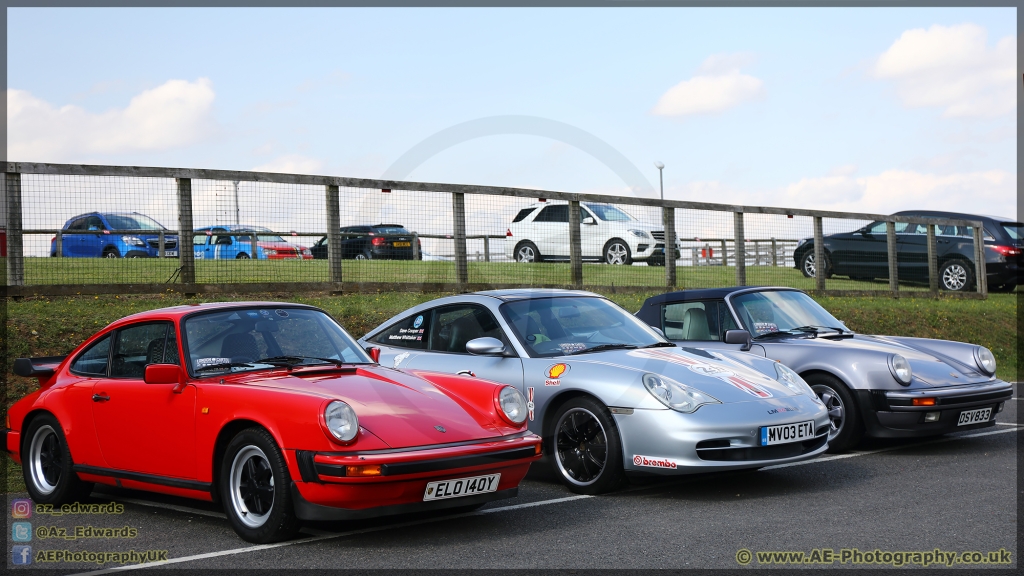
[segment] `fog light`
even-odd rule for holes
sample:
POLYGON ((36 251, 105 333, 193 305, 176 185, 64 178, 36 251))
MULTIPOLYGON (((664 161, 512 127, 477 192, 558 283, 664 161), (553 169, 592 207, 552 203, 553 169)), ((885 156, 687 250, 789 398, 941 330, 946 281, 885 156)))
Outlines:
POLYGON ((346 476, 355 477, 377 476, 381 475, 381 465, 363 465, 361 466, 346 466, 346 476))
POLYGON ((913 406, 932 406, 936 405, 936 398, 915 398, 911 401, 913 406))
POLYGON ((997 413, 1002 412, 1005 402, 1001 402, 997 405, 996 412, 997 413))
POLYGON ((924 420, 926 422, 937 422, 940 417, 941 412, 926 412, 924 420))

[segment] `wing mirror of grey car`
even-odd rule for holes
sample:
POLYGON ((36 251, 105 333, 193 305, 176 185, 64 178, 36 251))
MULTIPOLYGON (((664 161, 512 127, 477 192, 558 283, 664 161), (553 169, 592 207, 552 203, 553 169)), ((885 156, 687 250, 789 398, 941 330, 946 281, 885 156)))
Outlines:
POLYGON ((742 345, 741 351, 746 351, 750 350, 752 343, 752 339, 750 333, 746 330, 726 330, 724 340, 726 344, 738 344, 742 345))
POLYGON ((466 351, 475 355, 501 355, 505 353, 505 345, 498 339, 491 337, 481 337, 469 341, 466 345, 466 351))
POLYGON ((663 330, 657 327, 651 326, 652 331, 653 330, 661 336, 665 338, 667 338, 663 330))
POLYGON ((592 217, 586 217, 584 218, 583 218, 581 223, 587 225, 596 225, 596 220, 592 217))

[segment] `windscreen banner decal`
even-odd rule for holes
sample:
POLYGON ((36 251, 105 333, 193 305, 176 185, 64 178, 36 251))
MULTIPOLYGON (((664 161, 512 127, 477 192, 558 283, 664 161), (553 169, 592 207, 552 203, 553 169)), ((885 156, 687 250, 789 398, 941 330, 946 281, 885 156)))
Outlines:
POLYGON ((769 398, 773 396, 770 390, 758 384, 736 374, 724 367, 695 360, 679 353, 665 350, 645 350, 633 352, 634 355, 645 356, 685 366, 692 371, 701 375, 715 378, 727 383, 757 398, 769 398))

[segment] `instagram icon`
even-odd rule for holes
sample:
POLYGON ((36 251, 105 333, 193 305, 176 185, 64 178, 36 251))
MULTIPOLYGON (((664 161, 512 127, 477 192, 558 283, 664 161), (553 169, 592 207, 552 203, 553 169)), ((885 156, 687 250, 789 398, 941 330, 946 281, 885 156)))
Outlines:
POLYGON ((17 499, 12 501, 12 518, 31 518, 33 504, 32 500, 26 499, 17 499))

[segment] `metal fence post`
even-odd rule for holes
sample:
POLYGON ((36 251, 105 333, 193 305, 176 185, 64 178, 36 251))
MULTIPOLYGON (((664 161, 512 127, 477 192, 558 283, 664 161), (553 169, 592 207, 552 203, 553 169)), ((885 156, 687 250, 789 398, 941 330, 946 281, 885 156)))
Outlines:
POLYGON ((677 286, 676 259, 678 256, 675 249, 676 244, 675 221, 674 207, 662 207, 662 213, 664 236, 664 243, 666 282, 666 287, 673 288, 677 286))
POLYGON ((575 200, 569 202, 569 240, 571 275, 571 281, 573 286, 578 289, 582 289, 583 283, 583 276, 582 261, 580 205, 579 201, 575 200))
POLYGON ((823 241, 823 222, 821 217, 814 217, 813 224, 813 234, 814 238, 813 242, 815 273, 815 284, 816 290, 824 291, 826 287, 827 264, 825 260, 823 241))
POLYGON ((939 280, 937 272, 936 238, 935 235, 935 226, 930 223, 927 227, 926 239, 927 247, 927 260, 929 287, 930 291, 938 293, 939 288, 939 280))
POLYGON ((735 241, 734 254, 735 264, 736 282, 738 286, 746 286, 746 281, 745 260, 744 229, 743 212, 736 212, 734 215, 734 229, 735 241))
POLYGON ((24 286, 24 263, 23 254, 21 184, 21 173, 6 172, 5 178, 7 213, 7 256, 6 260, 7 266, 7 286, 24 286))
POLYGON ((340 292, 343 279, 342 270, 342 245, 340 227, 340 196, 339 187, 335 185, 326 185, 326 202, 327 224, 329 281, 337 285, 335 290, 340 292))
POLYGON ((898 268, 896 235, 895 230, 895 222, 890 221, 886 223, 887 249, 887 254, 889 278, 889 287, 894 297, 898 296, 899 291, 898 268))
POLYGON ((454 234, 454 254, 456 274, 456 282, 460 285, 468 284, 468 272, 466 238, 465 217, 465 204, 464 193, 452 193, 454 234))
MULTIPOLYGON (((976 225, 972 227, 973 229, 975 264, 975 279, 977 292, 984 297, 987 296, 987 268, 985 258, 984 231, 983 225, 976 225)), ((978 224, 983 224, 979 221, 978 224)))
POLYGON ((191 178, 176 178, 177 183, 179 215, 178 238, 180 273, 181 284, 194 285, 196 281, 193 242, 193 222, 191 178))

